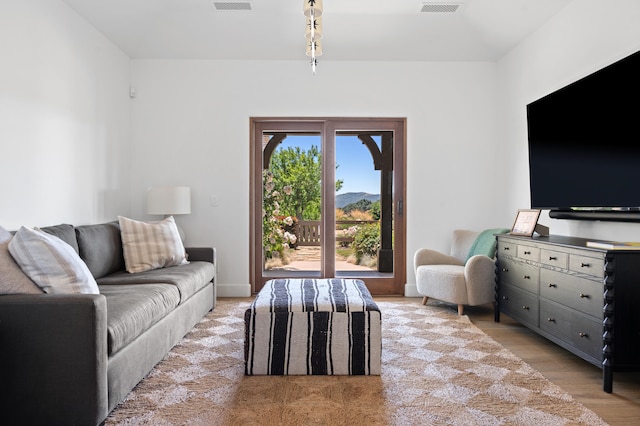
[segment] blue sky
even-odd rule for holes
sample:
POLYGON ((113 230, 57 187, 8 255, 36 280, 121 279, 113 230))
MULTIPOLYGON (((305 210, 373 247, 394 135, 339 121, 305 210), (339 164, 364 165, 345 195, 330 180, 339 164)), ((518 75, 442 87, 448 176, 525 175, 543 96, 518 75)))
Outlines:
MULTIPOLYGON (((374 169, 372 157, 365 145, 355 136, 336 136, 336 161, 339 166, 336 171, 336 178, 344 181, 342 188, 338 193, 339 194, 350 192, 364 192, 372 194, 380 194, 380 172, 374 169)), ((309 136, 289 135, 278 147, 277 149, 299 146, 301 149, 308 150, 312 144, 320 147, 320 135, 309 136)), ((378 144, 379 144, 379 138, 374 138, 378 144)))

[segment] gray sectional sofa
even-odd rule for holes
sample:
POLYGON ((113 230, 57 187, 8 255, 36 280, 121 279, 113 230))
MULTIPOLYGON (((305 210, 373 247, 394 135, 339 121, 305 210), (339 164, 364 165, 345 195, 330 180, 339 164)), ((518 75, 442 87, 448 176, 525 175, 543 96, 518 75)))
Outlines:
POLYGON ((40 229, 60 238, 77 250, 98 283, 100 294, 0 295, 0 399, 5 419, 14 419, 20 424, 67 425, 95 425, 103 423, 108 415, 188 331, 215 307, 215 248, 187 248, 189 264, 136 273, 126 273, 119 225, 117 221, 103 224, 78 226, 60 225, 40 229))

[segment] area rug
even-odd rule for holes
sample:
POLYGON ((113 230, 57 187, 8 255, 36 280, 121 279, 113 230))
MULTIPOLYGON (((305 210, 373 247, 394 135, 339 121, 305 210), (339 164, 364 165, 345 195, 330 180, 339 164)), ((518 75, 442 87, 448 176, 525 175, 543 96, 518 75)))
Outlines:
POLYGON ((377 301, 382 313, 382 372, 380 376, 244 376, 243 315, 250 303, 245 299, 223 299, 153 370, 107 418, 105 425, 420 425, 606 425, 604 421, 471 323, 467 316, 458 316, 453 310, 437 305, 422 305, 417 298, 377 301))

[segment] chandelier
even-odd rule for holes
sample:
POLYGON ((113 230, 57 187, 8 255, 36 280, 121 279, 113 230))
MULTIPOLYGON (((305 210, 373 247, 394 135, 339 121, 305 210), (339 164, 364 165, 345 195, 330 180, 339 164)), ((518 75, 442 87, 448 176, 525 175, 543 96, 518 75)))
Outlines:
POLYGON ((320 40, 322 37, 322 23, 321 18, 323 10, 322 0, 303 0, 303 11, 306 18, 306 27, 305 36, 307 40, 306 47, 306 55, 310 57, 311 59, 312 74, 316 75, 317 57, 322 55, 322 49, 320 40))

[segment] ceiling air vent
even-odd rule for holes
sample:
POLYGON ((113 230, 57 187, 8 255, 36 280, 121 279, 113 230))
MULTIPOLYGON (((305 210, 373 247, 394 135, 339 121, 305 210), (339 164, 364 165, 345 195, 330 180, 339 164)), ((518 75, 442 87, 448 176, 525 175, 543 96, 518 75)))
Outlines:
POLYGON ((215 8, 217 10, 252 10, 251 2, 247 1, 236 2, 220 1, 211 1, 211 3, 215 8))
POLYGON ((421 12, 432 13, 452 13, 457 11, 461 4, 462 3, 438 2, 423 2, 421 6, 421 12))

